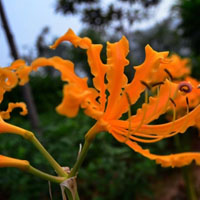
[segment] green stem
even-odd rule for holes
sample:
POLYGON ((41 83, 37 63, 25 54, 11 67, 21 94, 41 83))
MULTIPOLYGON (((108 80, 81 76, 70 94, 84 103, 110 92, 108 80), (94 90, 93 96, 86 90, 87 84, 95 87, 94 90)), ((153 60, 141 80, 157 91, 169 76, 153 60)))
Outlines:
POLYGON ((182 171, 186 185, 187 191, 188 196, 190 200, 197 200, 196 191, 195 193, 194 185, 192 180, 192 176, 190 168, 186 167, 185 167, 181 169, 183 170, 182 171))
POLYGON ((41 171, 31 166, 30 165, 27 171, 28 172, 41 178, 52 182, 59 183, 63 182, 66 178, 62 177, 53 176, 44 172, 41 171))
POLYGON ((47 160, 55 170, 59 176, 63 177, 67 177, 68 176, 67 174, 62 168, 55 160, 47 151, 35 136, 33 133, 29 132, 28 131, 25 137, 27 139, 33 143, 34 145, 47 160))
POLYGON ((101 128, 97 122, 87 133, 85 137, 85 141, 82 149, 78 158, 69 175, 69 178, 75 176, 83 162, 86 156, 90 146, 94 139, 97 133, 100 132, 101 128))
POLYGON ((79 196, 78 191, 76 193, 75 200, 80 200, 79 196))
POLYGON ((78 159, 77 160, 72 170, 69 175, 69 178, 75 176, 83 162, 86 156, 90 146, 91 142, 88 142, 86 139, 85 142, 83 146, 83 149, 82 149, 78 159))
MULTIPOLYGON (((187 193, 188 199, 193 200, 197 200, 197 197, 194 186, 192 179, 191 169, 188 167, 184 167, 181 169, 184 179, 187 190, 187 193)), ((178 151, 181 152, 182 152, 182 148, 180 142, 179 135, 175 135, 174 137, 175 141, 175 145, 178 151)))

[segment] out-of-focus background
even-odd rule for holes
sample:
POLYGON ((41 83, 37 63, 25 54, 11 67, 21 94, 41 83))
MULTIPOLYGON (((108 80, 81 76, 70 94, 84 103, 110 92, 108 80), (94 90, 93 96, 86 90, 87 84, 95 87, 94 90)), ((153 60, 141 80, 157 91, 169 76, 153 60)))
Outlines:
MULTIPOLYGON (((19 57, 25 59, 29 64, 34 58, 42 56, 49 57, 57 55, 74 62, 76 72, 81 76, 88 76, 91 85, 91 76, 84 50, 76 49, 69 44, 63 44, 53 51, 48 48, 57 38, 66 32, 71 27, 78 35, 90 37, 94 43, 100 43, 104 44, 102 59, 106 63, 106 41, 116 42, 124 35, 129 39, 130 51, 128 58, 131 64, 125 70, 130 81, 134 74, 132 67, 142 63, 144 59, 144 48, 148 43, 157 51, 169 51, 191 59, 193 77, 198 79, 200 75, 199 65, 200 61, 200 0, 194 0, 100 0, 46 0, 40 1, 12 0, 0 0, 6 16, 19 57)), ((81 199, 106 200, 122 199, 127 200, 188 200, 188 187, 185 183, 188 179, 196 194, 200 198, 200 169, 192 164, 188 167, 182 169, 162 168, 151 161, 139 155, 124 145, 119 143, 108 133, 101 133, 95 140, 79 173, 78 184, 81 199)), ((58 115, 55 111, 55 107, 61 102, 63 84, 60 80, 59 73, 51 68, 45 68, 31 75, 30 86, 32 93, 32 100, 35 104, 34 117, 20 117, 17 110, 13 112, 12 117, 9 122, 36 132, 37 136, 47 149, 62 166, 72 166, 76 159, 80 143, 84 142, 84 135, 94 122, 81 112, 76 118, 71 119, 58 115)), ((15 169, 1 168, 0 173, 0 200, 50 199, 48 182, 15 169)), ((54 172, 34 147, 19 136, 5 134, 0 136, 0 154, 21 159, 29 160, 32 165, 42 170, 53 174, 54 172)), ((3 22, 0 19, 0 67, 9 66, 13 60, 11 53, 11 48, 8 43, 3 22)), ((143 145, 148 148, 153 152, 159 154, 166 154, 178 152, 181 148, 177 148, 176 141, 173 137, 150 145, 143 145)), ((182 151, 198 150, 198 130, 190 127, 185 134, 180 137, 182 151)), ((1 110, 5 110, 8 102, 24 101, 24 89, 17 87, 11 92, 7 93, 1 106, 1 110)), ((54 200, 62 198, 59 186, 55 184, 50 184, 54 200)), ((134 107, 135 110, 142 105, 140 100, 134 107)), ((166 121, 164 116, 157 123, 166 121)))

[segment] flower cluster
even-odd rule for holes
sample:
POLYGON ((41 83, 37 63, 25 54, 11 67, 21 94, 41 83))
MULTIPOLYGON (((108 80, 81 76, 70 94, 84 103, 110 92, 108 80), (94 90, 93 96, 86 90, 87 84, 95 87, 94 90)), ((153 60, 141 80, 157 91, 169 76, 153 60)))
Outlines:
MULTIPOLYGON (((51 46, 52 49, 56 48, 62 41, 69 41, 76 47, 86 50, 88 61, 93 78, 93 88, 87 86, 87 78, 80 78, 74 71, 74 65, 71 61, 63 59, 59 57, 45 58, 38 58, 31 63, 28 67, 23 60, 14 61, 11 66, 0 69, 0 101, 2 101, 4 92, 8 91, 18 84, 23 85, 29 81, 29 75, 31 71, 35 71, 40 67, 51 66, 60 71, 62 80, 66 83, 63 89, 63 100, 56 108, 58 113, 67 117, 76 117, 80 108, 84 109, 85 114, 96 120, 95 124, 86 135, 86 140, 91 141, 94 139, 95 135, 102 131, 108 132, 118 141, 127 145, 135 151, 165 167, 180 167, 190 164, 194 159, 199 166, 200 164, 200 153, 194 153, 188 152, 169 155, 156 155, 142 148, 138 143, 153 143, 172 136, 179 133, 183 133, 191 126, 198 126, 200 118, 200 106, 198 106, 200 98, 200 92, 198 89, 198 82, 189 76, 191 70, 188 66, 189 60, 183 59, 176 55, 168 56, 168 52, 155 52, 148 44, 145 48, 145 59, 144 63, 138 66, 134 67, 135 71, 134 77, 129 84, 124 71, 129 62, 126 58, 129 51, 129 43, 125 37, 115 43, 107 43, 107 60, 106 64, 103 63, 100 56, 102 48, 102 44, 93 44, 91 40, 86 37, 82 38, 78 36, 70 29, 51 46), (173 120, 168 123, 155 125, 149 124, 161 115, 171 110, 174 111, 173 120), (137 110, 136 115, 131 115, 131 111, 130 107, 138 100, 142 93, 145 93, 145 101, 141 108, 137 110), (184 110, 188 111, 176 118, 176 110, 184 110), (121 118, 124 113, 128 113, 128 119, 125 120, 121 118), (155 95, 148 97, 149 90, 155 95), (189 108, 193 109, 189 113, 189 108)), ((6 123, 3 119, 7 119, 11 110, 16 107, 20 106, 23 110, 22 114, 26 113, 25 105, 20 102, 15 104, 9 104, 8 110, 0 113, 0 133, 9 132, 25 135, 25 130, 6 123)), ((2 161, 6 157, 0 156, 0 166, 5 166, 8 160, 2 161)), ((13 166, 15 165, 9 164, 7 166, 13 166)), ((24 166, 28 165, 25 161, 24 166)), ((14 162, 11 159, 10 163, 14 162)))

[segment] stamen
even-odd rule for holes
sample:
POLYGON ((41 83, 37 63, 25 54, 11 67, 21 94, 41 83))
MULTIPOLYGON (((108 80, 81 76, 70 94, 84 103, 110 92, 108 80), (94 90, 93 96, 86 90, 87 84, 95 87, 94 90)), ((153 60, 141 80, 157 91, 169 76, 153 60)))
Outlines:
POLYGON ((171 73, 170 73, 168 69, 165 68, 164 70, 168 75, 170 79, 170 81, 173 81, 173 77, 171 73))
POLYGON ((159 102, 160 88, 159 87, 155 88, 157 89, 157 98, 156 102, 152 116, 154 116, 157 110, 159 102))
POLYGON ((186 97, 187 110, 187 115, 189 112, 189 100, 187 96, 186 97))
POLYGON ((172 103, 174 106, 175 108, 176 106, 176 104, 172 98, 169 98, 169 99, 172 103))
POLYGON ((142 84, 148 89, 150 90, 152 88, 144 81, 140 81, 141 83, 142 84))
POLYGON ((151 88, 152 87, 154 87, 164 84, 164 82, 159 82, 152 84, 151 88))
POLYGON ((168 132, 170 132, 170 134, 174 132, 173 130, 174 126, 174 123, 176 119, 176 105, 173 99, 171 98, 169 98, 173 105, 174 105, 173 108, 173 116, 172 123, 171 127, 170 127, 168 132))
MULTIPOLYGON (((137 142, 150 143, 154 143, 159 141, 163 139, 165 137, 161 136, 156 137, 158 138, 147 139, 139 138, 132 135, 129 136, 131 137, 127 138, 133 140, 137 142)), ((126 132, 118 130, 119 129, 113 129, 113 131, 117 134, 124 136, 125 136, 125 140, 121 142, 126 143, 127 141, 126 137, 127 139, 126 132)))
POLYGON ((129 138, 131 134, 131 114, 132 116, 131 111, 131 100, 129 95, 125 90, 125 95, 126 95, 129 106, 128 113, 129 126, 128 127, 128 134, 126 136, 124 143, 126 143, 126 142, 129 138))
POLYGON ((180 83, 179 84, 178 89, 182 92, 186 93, 190 93, 192 90, 192 85, 188 82, 184 81, 180 83))

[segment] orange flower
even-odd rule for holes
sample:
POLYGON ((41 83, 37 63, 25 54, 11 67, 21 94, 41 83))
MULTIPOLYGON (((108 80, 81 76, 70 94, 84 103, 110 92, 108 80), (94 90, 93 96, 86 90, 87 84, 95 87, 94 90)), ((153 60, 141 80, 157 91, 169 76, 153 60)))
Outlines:
MULTIPOLYGON (((3 133, 13 133, 18 134, 24 136, 24 133, 27 132, 27 131, 21 128, 10 124, 4 121, 3 119, 9 119, 10 117, 10 112, 12 112, 12 110, 18 107, 22 109, 23 110, 19 113, 22 115, 26 115, 27 113, 27 109, 25 104, 21 102, 17 102, 19 103, 9 103, 8 105, 8 109, 5 111, 0 111, 0 134, 3 133)), ((18 78, 14 71, 9 67, 5 67, 7 68, 0 68, 0 103, 2 102, 4 94, 6 91, 10 91, 13 87, 15 87, 18 82, 18 78)))
MULTIPOLYGON (((149 84, 159 80, 153 80, 153 77, 159 76, 160 70, 166 69, 169 63, 168 52, 155 52, 148 44, 145 49, 146 58, 143 64, 135 67, 135 74, 133 79, 129 84, 124 73, 124 67, 130 63, 126 58, 129 50, 129 45, 127 40, 124 36, 119 42, 113 43, 107 43, 107 64, 102 63, 100 56, 102 45, 98 44, 92 44, 92 42, 88 37, 83 38, 79 37, 70 29, 67 33, 58 39, 51 47, 54 49, 63 41, 70 41, 76 47, 86 49, 91 72, 94 77, 93 82, 94 88, 89 88, 87 84, 87 78, 81 78, 76 75, 74 71, 74 66, 72 62, 58 57, 48 58, 39 58, 32 62, 31 66, 32 70, 36 70, 42 66, 52 66, 61 72, 61 79, 68 83, 63 88, 64 97, 60 105, 56 108, 57 112, 68 117, 73 117, 77 115, 79 108, 83 108, 87 115, 97 120, 97 122, 85 137, 90 141, 99 131, 106 131, 113 135, 118 141, 124 143, 137 152, 148 158, 153 160, 165 167, 172 166, 180 167, 190 163, 193 159, 200 165, 200 153, 186 153, 164 156, 152 154, 147 150, 145 150, 136 142, 151 143, 170 137, 178 133, 183 133, 187 128, 196 124, 199 120, 200 106, 197 107, 192 111, 183 117, 166 124, 156 125, 147 125, 168 110, 176 97, 180 97, 179 85, 166 80, 161 83, 159 94, 155 97, 150 97, 148 103, 148 98, 146 94, 145 102, 135 115, 131 116, 126 120, 120 119, 123 113, 130 112, 130 104, 134 104, 145 90, 146 91, 149 84)), ((173 66, 176 67, 176 61, 173 66)))
POLYGON ((28 169, 30 166, 29 162, 26 160, 21 160, 5 156, 1 155, 0 156, 0 167, 13 167, 18 168, 22 170, 26 170, 24 171, 28 170, 28 169))
POLYGON ((188 93, 185 93, 183 90, 183 95, 179 96, 180 97, 175 100, 177 106, 176 107, 178 110, 187 108, 187 105, 188 107, 186 100, 186 96, 188 99, 189 107, 192 108, 196 107, 200 102, 200 89, 198 88, 199 86, 199 82, 195 79, 191 77, 190 78, 189 76, 185 78, 185 82, 188 82, 192 87, 192 91, 188 93))
POLYGON ((190 60, 187 58, 182 58, 179 56, 175 54, 173 54, 169 59, 164 62, 166 63, 161 63, 161 64, 157 72, 153 74, 153 78, 152 78, 155 82, 159 82, 162 81, 169 76, 172 76, 169 78, 175 79, 179 79, 190 74, 191 73, 190 66, 190 60))
POLYGON ((25 136, 26 138, 26 134, 25 133, 29 132, 28 131, 22 128, 15 126, 4 121, 3 119, 9 119, 10 117, 10 111, 11 113, 13 109, 18 107, 22 109, 23 110, 19 113, 22 115, 26 115, 27 113, 27 109, 25 104, 21 102, 19 103, 9 103, 8 108, 6 111, 1 111, 0 114, 0 134, 3 133, 11 133, 20 135, 24 137, 25 136))

